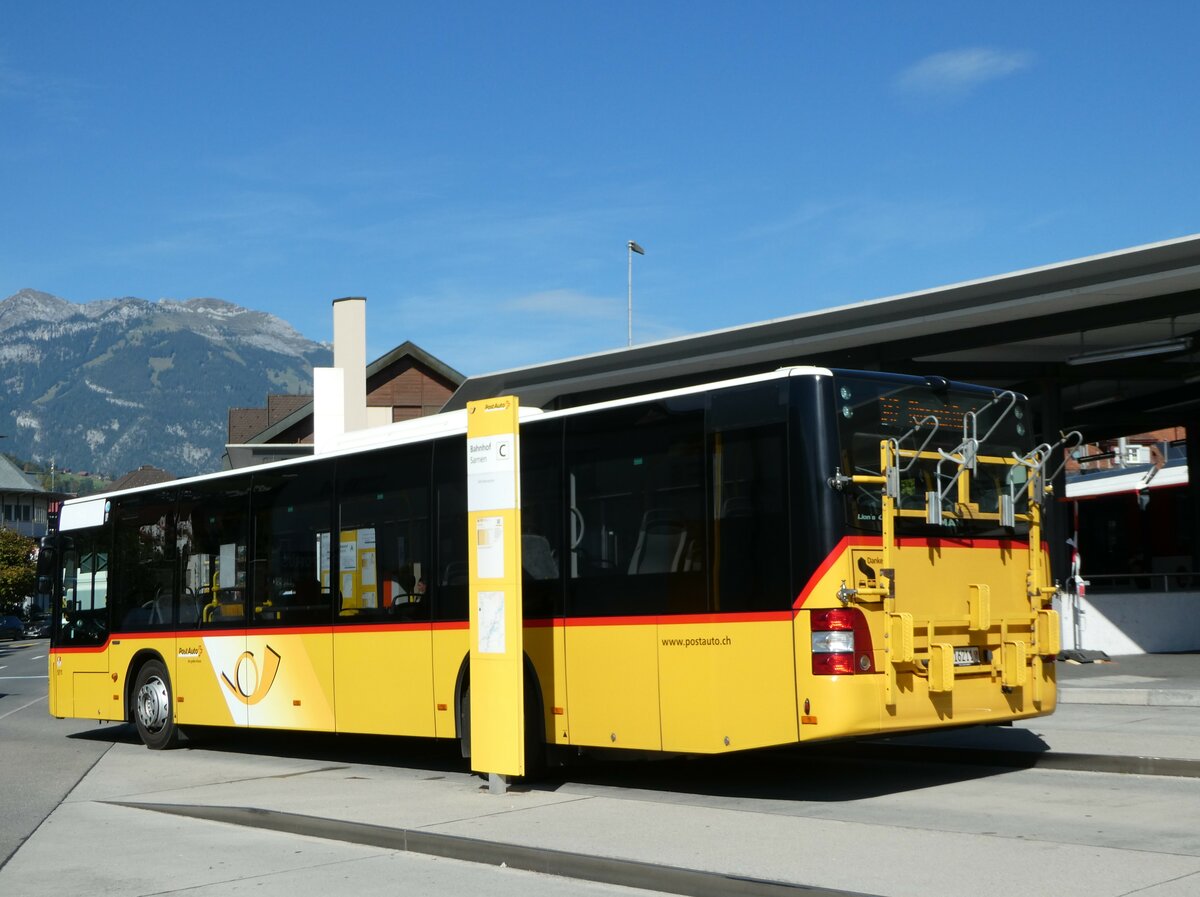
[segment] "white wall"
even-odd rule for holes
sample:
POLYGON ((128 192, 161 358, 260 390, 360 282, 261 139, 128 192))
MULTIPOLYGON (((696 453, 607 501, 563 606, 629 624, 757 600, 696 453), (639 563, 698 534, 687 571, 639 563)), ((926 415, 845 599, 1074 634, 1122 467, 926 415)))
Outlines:
POLYGON ((1092 594, 1079 600, 1079 614, 1073 618, 1070 603, 1061 611, 1063 618, 1063 647, 1103 651, 1110 655, 1175 652, 1200 650, 1200 591, 1167 592, 1139 592, 1092 594), (1072 621, 1078 624, 1079 644, 1075 646, 1072 634, 1072 621))

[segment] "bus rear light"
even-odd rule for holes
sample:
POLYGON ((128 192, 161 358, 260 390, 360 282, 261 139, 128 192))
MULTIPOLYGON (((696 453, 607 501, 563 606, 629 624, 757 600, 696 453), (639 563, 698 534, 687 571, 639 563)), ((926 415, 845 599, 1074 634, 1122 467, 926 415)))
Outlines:
POLYGON ((850 631, 814 631, 811 636, 813 653, 827 654, 848 653, 853 653, 855 648, 854 632, 850 631))
POLYGON ((858 672, 869 672, 873 666, 870 659, 870 638, 865 619, 860 610, 849 608, 813 611, 811 615, 811 638, 812 670, 814 675, 852 675, 858 672), (858 652, 863 652, 860 659, 858 652))
POLYGON ((812 629, 814 633, 818 631, 853 631, 855 627, 855 617, 861 616, 857 610, 849 609, 835 609, 831 610, 821 610, 812 612, 812 629))
POLYGON ((854 653, 840 653, 822 654, 814 653, 812 659, 813 671, 814 675, 850 675, 855 673, 854 653))

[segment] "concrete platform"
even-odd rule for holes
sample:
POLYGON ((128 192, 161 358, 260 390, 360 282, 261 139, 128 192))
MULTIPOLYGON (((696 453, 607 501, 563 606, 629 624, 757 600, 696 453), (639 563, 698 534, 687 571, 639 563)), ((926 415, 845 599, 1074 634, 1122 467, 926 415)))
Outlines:
POLYGON ((1060 704, 1096 704, 1200 708, 1200 652, 1172 654, 1141 654, 1113 657, 1107 662, 1077 664, 1062 662, 1058 664, 1060 704))

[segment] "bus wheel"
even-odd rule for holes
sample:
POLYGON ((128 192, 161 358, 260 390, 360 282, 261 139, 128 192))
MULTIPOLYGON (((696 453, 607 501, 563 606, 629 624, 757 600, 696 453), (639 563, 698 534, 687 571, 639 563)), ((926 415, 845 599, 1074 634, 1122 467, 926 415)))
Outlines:
POLYGON ((525 781, 535 781, 545 774, 547 766, 547 749, 544 733, 543 709, 536 689, 527 676, 525 684, 525 716, 524 747, 525 781))
POLYGON ((459 723, 460 739, 460 751, 463 758, 471 758, 471 737, 470 722, 471 718, 470 705, 470 688, 469 683, 463 691, 460 703, 460 719, 459 723))
POLYGON ((139 736, 149 749, 162 749, 172 747, 177 743, 178 731, 173 716, 173 706, 171 688, 168 673, 161 662, 153 660, 143 665, 139 672, 135 683, 133 717, 139 736))

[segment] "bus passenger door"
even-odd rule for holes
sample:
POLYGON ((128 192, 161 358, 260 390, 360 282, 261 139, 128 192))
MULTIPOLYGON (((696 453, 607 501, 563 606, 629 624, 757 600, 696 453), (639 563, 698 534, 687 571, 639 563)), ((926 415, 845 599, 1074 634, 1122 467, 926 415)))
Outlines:
MULTIPOLYGON (((693 527, 708 534, 708 551, 705 566, 709 597, 707 613, 666 615, 659 620, 659 688, 661 693, 663 750, 710 754, 794 742, 798 737, 789 563, 786 398, 778 381, 727 389, 711 396, 708 423, 709 486, 706 504, 707 525, 693 527)), ((697 559, 673 577, 677 587, 688 587, 685 576, 696 575, 697 559)), ((803 532, 804 517, 797 514, 796 526, 803 532)), ((689 588, 698 593, 702 585, 693 582, 689 588)))
POLYGON ((249 480, 200 483, 181 489, 177 508, 178 560, 180 567, 180 592, 174 687, 177 723, 220 726, 247 726, 249 720, 245 694, 254 692, 248 680, 253 668, 246 659, 247 587, 249 572, 249 480))
POLYGON ((649 750, 661 750, 656 633, 653 615, 643 618, 622 600, 624 577, 617 568, 619 541, 613 527, 614 508, 602 498, 580 500, 575 473, 569 475, 571 553, 568 582, 567 615, 564 636, 566 665, 568 738, 570 744, 649 750))
POLYGON ((706 611, 704 498, 705 494, 704 396, 679 396, 567 418, 565 426, 566 495, 568 500, 570 562, 567 566, 565 645, 570 743, 645 750, 662 749, 658 624, 662 616, 706 611))
POLYGON ((109 629, 107 599, 108 562, 107 529, 64 535, 62 561, 63 575, 61 617, 50 676, 54 710, 57 716, 107 719, 111 716, 113 684, 109 677, 108 653, 106 649, 109 629))
MULTIPOLYGON (((435 732, 433 599, 446 587, 431 565, 430 475, 431 453, 428 443, 387 448, 337 465, 340 531, 335 537, 336 557, 323 549, 321 560, 323 584, 337 596, 333 634, 333 684, 337 731, 431 737, 435 732), (328 571, 336 566, 337 574, 332 580, 328 571)), ((443 488, 463 490, 465 452, 460 444, 445 453, 454 465, 443 476, 443 488)), ((465 554, 465 503, 460 515, 448 513, 447 527, 457 526, 457 543, 465 554)), ((455 676, 462 657, 461 652, 445 660, 455 676)), ((466 584, 455 584, 460 591, 465 614, 466 584)), ((442 699, 447 708, 453 708, 453 699, 442 699)), ((451 721, 454 714, 447 709, 443 717, 451 721)))

